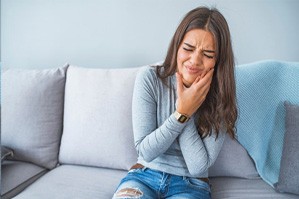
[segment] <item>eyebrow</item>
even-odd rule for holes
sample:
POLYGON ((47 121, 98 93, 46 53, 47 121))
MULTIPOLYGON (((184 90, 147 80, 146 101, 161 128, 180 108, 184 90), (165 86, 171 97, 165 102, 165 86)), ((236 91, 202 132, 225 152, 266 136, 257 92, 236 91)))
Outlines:
POLYGON ((185 42, 184 43, 184 44, 191 48, 195 48, 195 46, 192 46, 192 45, 185 42))
MULTIPOLYGON (((192 45, 185 42, 184 43, 184 44, 191 48, 195 48, 196 47, 192 45)), ((211 53, 215 53, 215 50, 203 50, 204 52, 211 53)))

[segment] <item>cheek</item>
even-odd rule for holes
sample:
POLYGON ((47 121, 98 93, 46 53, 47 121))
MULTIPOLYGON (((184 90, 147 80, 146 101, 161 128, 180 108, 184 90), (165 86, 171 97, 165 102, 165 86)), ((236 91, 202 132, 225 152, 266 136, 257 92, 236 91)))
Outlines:
POLYGON ((179 50, 177 56, 177 65, 179 70, 180 70, 184 67, 182 66, 185 61, 188 60, 188 56, 186 52, 185 54, 182 50, 179 50))
POLYGON ((184 50, 180 49, 179 48, 177 55, 177 62, 182 62, 186 60, 187 58, 188 60, 188 52, 187 54, 184 50))
POLYGON ((215 66, 216 61, 214 60, 208 59, 210 60, 206 60, 204 65, 205 65, 206 68, 209 69, 215 66))

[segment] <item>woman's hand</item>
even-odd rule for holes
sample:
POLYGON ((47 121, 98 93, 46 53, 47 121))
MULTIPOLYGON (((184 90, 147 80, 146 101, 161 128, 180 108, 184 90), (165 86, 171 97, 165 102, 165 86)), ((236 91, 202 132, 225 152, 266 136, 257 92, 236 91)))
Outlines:
POLYGON ((192 116, 201 105, 204 101, 209 90, 213 75, 214 68, 212 68, 204 74, 197 77, 190 87, 188 88, 184 86, 183 82, 183 78, 178 72, 176 73, 177 83, 177 93, 178 97, 177 102, 177 111, 182 114, 185 114, 189 116, 192 116))

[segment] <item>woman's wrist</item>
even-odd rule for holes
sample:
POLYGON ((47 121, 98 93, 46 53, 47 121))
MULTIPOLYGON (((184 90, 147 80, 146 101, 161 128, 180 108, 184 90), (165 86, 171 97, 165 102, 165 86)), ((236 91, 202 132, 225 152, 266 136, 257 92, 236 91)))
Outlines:
POLYGON ((188 115, 186 116, 190 117, 192 116, 194 112, 190 106, 189 109, 187 105, 186 107, 186 103, 185 106, 182 106, 182 104, 185 104, 181 102, 181 101, 177 100, 176 103, 176 111, 177 111, 181 114, 188 115))
POLYGON ((176 110, 177 111, 182 114, 186 115, 190 117, 193 115, 193 111, 184 109, 185 108, 177 107, 176 110))
POLYGON ((181 123, 186 123, 190 118, 190 116, 186 114, 182 113, 177 110, 174 112, 174 115, 178 122, 179 121, 181 123))

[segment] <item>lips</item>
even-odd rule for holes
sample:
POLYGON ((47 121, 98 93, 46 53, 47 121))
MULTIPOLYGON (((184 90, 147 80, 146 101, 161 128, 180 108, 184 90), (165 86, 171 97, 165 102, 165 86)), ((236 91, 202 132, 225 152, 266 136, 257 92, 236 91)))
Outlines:
POLYGON ((202 70, 196 67, 189 66, 185 66, 185 67, 188 72, 188 73, 193 74, 201 73, 202 70))

